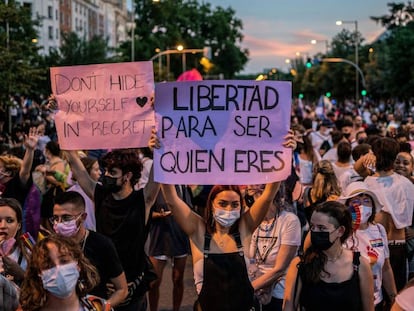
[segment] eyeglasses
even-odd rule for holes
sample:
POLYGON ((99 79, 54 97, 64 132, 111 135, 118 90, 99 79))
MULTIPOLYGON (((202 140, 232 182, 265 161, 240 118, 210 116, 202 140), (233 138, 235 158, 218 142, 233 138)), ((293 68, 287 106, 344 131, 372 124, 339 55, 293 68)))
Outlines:
POLYGON ((84 213, 81 213, 77 215, 67 215, 67 214, 60 216, 53 216, 49 218, 49 220, 52 224, 59 223, 67 223, 72 221, 75 220, 79 219, 79 217, 84 213))

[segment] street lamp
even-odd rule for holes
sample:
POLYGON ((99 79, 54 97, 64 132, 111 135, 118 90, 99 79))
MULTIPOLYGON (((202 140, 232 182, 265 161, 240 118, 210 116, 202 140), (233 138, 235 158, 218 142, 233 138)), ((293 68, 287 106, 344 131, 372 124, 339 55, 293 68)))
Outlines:
MULTIPOLYGON (((358 26, 358 22, 357 20, 353 21, 346 21, 338 20, 337 22, 336 20, 336 25, 341 26, 339 25, 346 24, 354 24, 355 28, 355 63, 358 67, 358 62, 359 50, 358 52, 359 47, 359 43, 358 26)), ((356 84, 355 97, 356 102, 358 105, 359 95, 359 79, 358 70, 356 70, 355 73, 355 80, 356 78, 355 86, 356 84)))
POLYGON ((180 52, 182 52, 181 55, 182 53, 182 72, 185 72, 186 68, 186 53, 183 52, 183 50, 184 50, 184 46, 182 44, 178 44, 180 45, 177 45, 176 49, 180 52))
POLYGON ((310 41, 311 44, 316 45, 317 43, 324 42, 325 44, 326 51, 325 54, 329 53, 328 52, 329 44, 328 40, 316 40, 314 39, 310 41))
POLYGON ((131 19, 132 19, 131 23, 132 27, 131 32, 131 62, 134 62, 135 54, 135 4, 133 0, 132 4, 132 8, 131 19))

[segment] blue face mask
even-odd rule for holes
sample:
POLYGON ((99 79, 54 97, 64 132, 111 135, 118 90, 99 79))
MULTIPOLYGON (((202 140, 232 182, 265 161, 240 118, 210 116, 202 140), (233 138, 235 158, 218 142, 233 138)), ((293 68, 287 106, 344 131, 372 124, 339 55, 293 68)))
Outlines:
POLYGON ((213 215, 214 219, 221 225, 224 227, 231 227, 240 217, 240 209, 230 210, 231 211, 216 208, 213 215))
POLYGON ((53 295, 60 298, 68 298, 75 289, 77 282, 79 278, 79 273, 78 266, 76 262, 72 262, 70 263, 56 266, 47 270, 41 271, 41 277, 44 289, 49 292, 53 295))

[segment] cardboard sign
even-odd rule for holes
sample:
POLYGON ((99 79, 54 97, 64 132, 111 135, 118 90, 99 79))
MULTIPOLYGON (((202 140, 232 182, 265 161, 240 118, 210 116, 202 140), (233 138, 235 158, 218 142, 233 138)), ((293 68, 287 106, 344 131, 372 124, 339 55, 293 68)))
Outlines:
POLYGON ((284 137, 288 132, 290 125, 291 101, 291 83, 275 81, 196 81, 188 82, 160 83, 156 85, 155 111, 156 115, 156 126, 161 148, 154 151, 155 180, 166 184, 231 184, 238 185, 267 183, 286 179, 291 171, 292 149, 283 147, 284 137))
POLYGON ((57 100, 58 110, 55 116, 55 120, 60 147, 66 150, 93 149, 126 148, 142 147, 147 146, 154 122, 154 115, 152 101, 154 86, 152 62, 133 62, 131 63, 121 63, 60 67, 51 68, 51 79, 52 91, 57 100))

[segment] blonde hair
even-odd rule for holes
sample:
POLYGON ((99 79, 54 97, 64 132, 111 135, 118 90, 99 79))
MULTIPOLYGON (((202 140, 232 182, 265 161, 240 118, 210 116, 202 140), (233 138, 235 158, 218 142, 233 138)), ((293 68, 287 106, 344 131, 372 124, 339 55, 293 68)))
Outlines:
POLYGON ((311 198, 313 202, 329 200, 333 200, 337 198, 341 193, 341 189, 339 183, 333 169, 332 163, 327 160, 321 160, 314 165, 313 178, 313 183, 311 191, 311 198))
POLYGON ((6 171, 11 172, 11 176, 13 176, 13 177, 19 172, 22 162, 22 160, 14 156, 10 155, 3 155, 1 156, 0 157, 0 162, 2 162, 4 166, 6 171))

